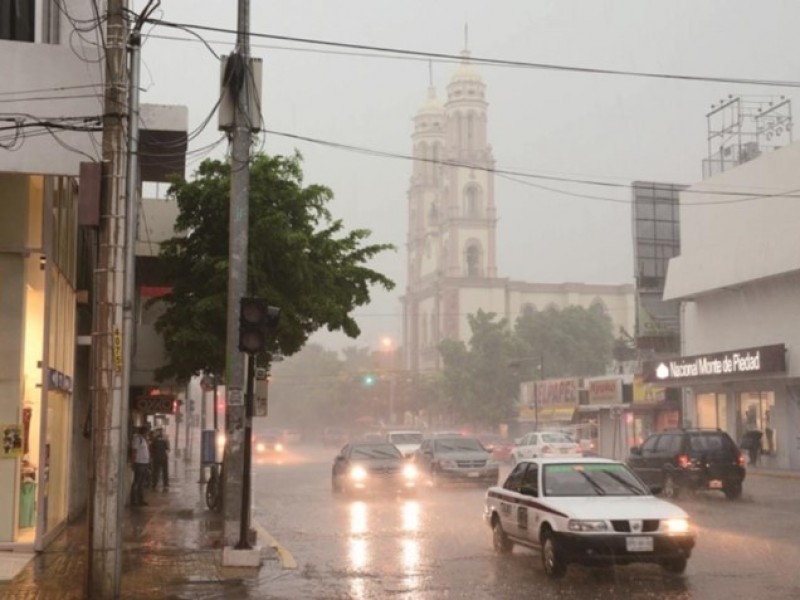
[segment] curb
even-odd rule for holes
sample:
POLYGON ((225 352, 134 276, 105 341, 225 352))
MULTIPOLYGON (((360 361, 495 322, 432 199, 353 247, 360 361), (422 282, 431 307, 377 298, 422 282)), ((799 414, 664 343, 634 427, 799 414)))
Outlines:
POLYGON ((297 569, 297 562, 289 550, 279 544, 277 540, 262 526, 258 522, 254 522, 253 526, 266 545, 274 549, 280 560, 283 569, 288 570, 292 570, 297 569))

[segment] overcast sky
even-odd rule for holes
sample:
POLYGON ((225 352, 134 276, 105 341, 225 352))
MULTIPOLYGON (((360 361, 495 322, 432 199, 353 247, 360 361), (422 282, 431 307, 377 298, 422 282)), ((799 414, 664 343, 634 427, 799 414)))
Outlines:
MULTIPOLYGON (((426 97, 429 71, 428 60, 255 37, 262 34, 456 55, 465 47, 465 23, 472 57, 597 69, 740 79, 800 81, 800 2, 773 0, 604 0, 287 0, 280 2, 252 0, 252 55, 263 59, 263 112, 268 130, 401 155, 411 153, 412 118, 426 97)), ((611 183, 618 187, 581 185, 526 178, 527 184, 496 177, 498 271, 501 277, 538 282, 632 283, 633 277, 629 183, 638 179, 691 184, 702 179, 702 160, 708 154, 706 113, 722 98, 731 95, 787 97, 796 101, 796 88, 481 65, 478 69, 487 85, 489 108, 488 132, 498 169, 611 183)), ((373 156, 267 134, 264 148, 267 153, 289 154, 296 148, 304 155, 305 182, 328 185, 336 195, 331 210, 349 228, 370 228, 373 242, 395 244, 398 251, 381 256, 371 265, 398 283, 390 294, 375 289, 372 303, 355 311, 363 336, 354 341, 342 335, 318 334, 311 339, 334 349, 352 345, 376 347, 384 334, 400 340, 401 320, 399 297, 405 290, 407 190, 412 165, 406 160, 373 156)), ((176 29, 153 25, 143 49, 143 103, 188 105, 191 130, 201 124, 216 103, 219 87, 219 63, 201 42, 159 38, 192 38, 176 29)), ((157 17, 167 21, 235 30, 237 3, 233 0, 165 0, 157 17)), ((455 65, 442 61, 433 61, 433 81, 442 100, 455 65)), ((219 55, 233 48, 233 34, 196 30, 219 55)), ((190 147, 192 151, 219 138, 215 118, 190 147)), ((218 159, 224 155, 225 143, 211 154, 218 159)), ((188 176, 198 166, 190 161, 188 176)))

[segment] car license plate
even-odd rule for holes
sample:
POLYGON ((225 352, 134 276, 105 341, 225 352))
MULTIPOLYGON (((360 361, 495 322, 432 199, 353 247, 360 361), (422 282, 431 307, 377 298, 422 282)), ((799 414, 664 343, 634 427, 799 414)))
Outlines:
POLYGON ((468 477, 475 478, 479 477, 480 475, 480 473, 476 471, 472 471, 468 473, 468 477))
POLYGON ((709 488, 712 489, 721 489, 723 486, 722 481, 717 479, 713 479, 709 481, 709 488))
POLYGON ((652 552, 654 548, 653 543, 653 537, 626 537, 626 549, 630 552, 652 552))

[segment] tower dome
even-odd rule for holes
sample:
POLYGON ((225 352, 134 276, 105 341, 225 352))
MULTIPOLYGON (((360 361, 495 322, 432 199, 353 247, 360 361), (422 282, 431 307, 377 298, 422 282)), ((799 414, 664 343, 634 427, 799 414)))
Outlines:
POLYGON ((458 82, 464 82, 483 83, 483 79, 469 59, 470 58, 470 54, 469 50, 465 49, 460 52, 461 60, 451 79, 451 84, 458 82))

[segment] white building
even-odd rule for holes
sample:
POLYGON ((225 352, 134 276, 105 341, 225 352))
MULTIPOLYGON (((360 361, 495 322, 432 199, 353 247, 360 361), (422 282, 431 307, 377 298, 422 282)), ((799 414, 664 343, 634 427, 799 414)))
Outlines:
POLYGON ((435 87, 430 86, 426 100, 415 117, 412 137, 414 164, 408 193, 407 288, 403 299, 403 344, 405 364, 414 372, 440 368, 438 344, 445 339, 469 340, 471 334, 467 316, 478 311, 493 312, 512 323, 525 311, 554 307, 602 305, 611 318, 615 333, 621 328, 633 332, 635 317, 634 289, 632 284, 596 285, 581 283, 526 283, 499 277, 496 259, 496 210, 493 168, 495 163, 487 132, 488 108, 485 83, 469 60, 469 53, 464 51, 460 62, 447 87, 447 101, 443 104, 437 99, 435 87))
MULTIPOLYGON (((64 526, 68 518, 84 511, 88 497, 89 442, 85 436, 90 398, 90 348, 92 328, 92 292, 99 253, 98 232, 102 201, 102 117, 104 113, 104 3, 91 0, 62 0, 58 2, 0 2, 0 214, 0 435, 5 443, 0 448, 0 550, 42 550, 64 526)), ((186 108, 141 106, 140 156, 142 180, 160 181, 167 172, 183 173, 188 119, 186 108)), ((152 367, 141 360, 135 373, 139 386, 152 381, 152 367)))
POLYGON ((750 428, 762 431, 763 465, 783 469, 800 469, 800 304, 800 196, 800 143, 794 143, 706 180, 681 193, 681 254, 669 264, 664 299, 682 301, 682 358, 660 364, 659 379, 667 384, 684 386, 684 416, 693 426, 718 427, 729 432, 737 443, 750 428), (744 193, 748 195, 719 195, 719 191, 744 193))

